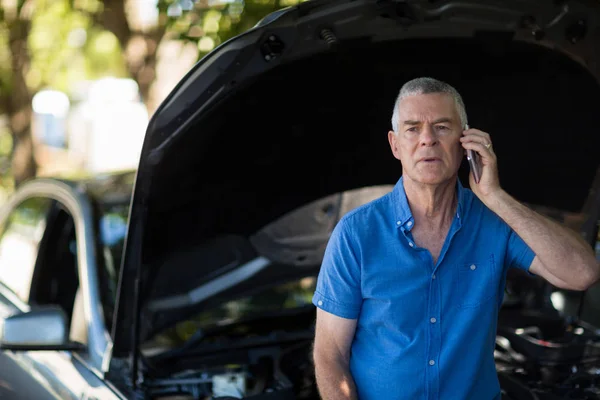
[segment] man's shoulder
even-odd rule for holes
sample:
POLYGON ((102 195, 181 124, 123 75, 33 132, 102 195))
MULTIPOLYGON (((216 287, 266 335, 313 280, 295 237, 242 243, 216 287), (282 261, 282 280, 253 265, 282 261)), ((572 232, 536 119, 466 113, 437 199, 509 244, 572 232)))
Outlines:
POLYGON ((374 216, 384 216, 392 212, 392 200, 391 198, 392 192, 389 192, 377 198, 358 206, 344 214, 340 220, 339 224, 343 226, 351 227, 368 221, 372 221, 374 216))
POLYGON ((464 189, 465 199, 465 204, 468 204, 468 212, 476 217, 483 222, 482 227, 483 229, 495 231, 496 234, 498 229, 506 231, 507 225, 500 217, 485 205, 471 189, 466 188, 464 189))

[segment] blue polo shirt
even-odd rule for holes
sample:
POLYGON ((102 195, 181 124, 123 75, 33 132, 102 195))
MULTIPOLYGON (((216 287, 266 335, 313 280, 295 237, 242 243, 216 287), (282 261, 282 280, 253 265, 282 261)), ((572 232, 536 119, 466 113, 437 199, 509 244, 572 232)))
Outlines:
POLYGON ((503 298, 507 269, 513 267, 528 270, 535 254, 509 226, 479 200, 473 193, 457 182, 458 207, 436 265, 429 252, 415 244, 411 232, 414 222, 401 177, 392 191, 382 197, 348 212, 335 227, 327 246, 313 299, 315 306, 340 317, 357 320, 356 333, 351 347, 350 368, 360 400, 405 399, 471 399, 482 400, 499 398, 500 389, 493 356, 498 314, 503 298))

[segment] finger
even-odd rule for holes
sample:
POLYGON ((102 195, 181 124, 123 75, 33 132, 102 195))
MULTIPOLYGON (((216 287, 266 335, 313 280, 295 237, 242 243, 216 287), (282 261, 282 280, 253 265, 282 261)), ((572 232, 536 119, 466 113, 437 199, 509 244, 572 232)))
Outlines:
POLYGON ((484 144, 474 141, 468 141, 470 142, 466 142, 462 143, 463 148, 467 149, 468 150, 473 150, 480 154, 482 157, 491 161, 495 161, 497 159, 496 158, 495 154, 491 151, 491 147, 488 149, 484 144))
POLYGON ((491 145, 491 141, 488 139, 484 137, 477 135, 470 135, 468 136, 464 136, 460 138, 461 143, 468 143, 472 142, 474 143, 478 143, 484 146, 490 150, 490 152, 492 147, 491 145))
POLYGON ((464 130, 465 135, 476 135, 481 136, 485 138, 490 139, 490 137, 489 133, 477 129, 471 128, 470 129, 464 130))
POLYGON ((468 129, 470 130, 464 131, 464 135, 461 137, 478 137, 483 139, 487 141, 487 143, 491 143, 491 138, 489 134, 485 132, 473 129, 468 129))
POLYGON ((486 140, 490 140, 491 142, 491 139, 490 135, 485 132, 471 129, 463 132, 464 133, 462 137, 478 137, 482 138, 486 140))

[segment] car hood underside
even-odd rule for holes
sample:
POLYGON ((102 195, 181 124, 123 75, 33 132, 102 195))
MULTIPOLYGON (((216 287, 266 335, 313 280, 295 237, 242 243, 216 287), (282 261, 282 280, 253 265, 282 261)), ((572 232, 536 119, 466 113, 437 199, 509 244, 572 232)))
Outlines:
MULTIPOLYGON (((399 162, 392 156, 387 139, 394 100, 402 83, 417 76, 430 76, 451 83, 464 97, 470 126, 490 133, 498 157, 501 185, 517 199, 544 210, 582 230, 591 214, 591 192, 599 165, 600 134, 596 130, 600 98, 597 50, 591 43, 600 39, 594 13, 577 3, 541 7, 532 2, 506 2, 503 7, 473 3, 434 2, 308 2, 222 46, 194 68, 155 114, 148 130, 134 196, 128 240, 131 245, 125 258, 117 323, 132 324, 138 311, 140 341, 192 314, 264 285, 317 273, 330 231, 345 211, 387 192, 402 173, 399 162)), ((117 332, 114 351, 125 355, 133 341, 117 332)), ((466 163, 458 174, 468 187, 466 163)))

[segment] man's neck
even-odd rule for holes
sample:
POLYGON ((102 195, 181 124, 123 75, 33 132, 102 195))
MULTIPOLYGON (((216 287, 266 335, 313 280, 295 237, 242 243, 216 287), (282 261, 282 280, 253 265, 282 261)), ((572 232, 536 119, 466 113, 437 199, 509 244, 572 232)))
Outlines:
POLYGON ((446 227, 453 219, 457 204, 456 179, 437 185, 426 185, 415 182, 409 179, 404 179, 404 187, 408 202, 416 225, 426 225, 433 229, 446 227))

